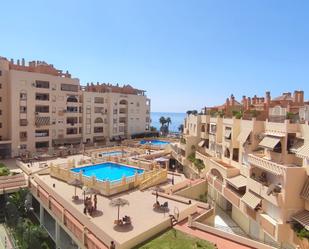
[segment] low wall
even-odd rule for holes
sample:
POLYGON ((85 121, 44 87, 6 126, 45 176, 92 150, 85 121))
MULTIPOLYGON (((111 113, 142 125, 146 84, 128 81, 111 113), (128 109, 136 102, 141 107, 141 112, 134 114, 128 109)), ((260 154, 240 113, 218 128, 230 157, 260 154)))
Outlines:
POLYGON ((201 223, 196 221, 192 221, 191 226, 195 228, 199 229, 203 231, 211 233, 216 235, 236 242, 247 246, 259 249, 273 249, 273 247, 244 237, 234 234, 226 232, 223 231, 218 229, 201 223))
POLYGON ((205 195, 203 194, 207 193, 207 185, 206 181, 202 181, 193 185, 181 190, 177 192, 177 196, 178 195, 188 198, 193 199, 199 199, 199 197, 201 194, 205 195))

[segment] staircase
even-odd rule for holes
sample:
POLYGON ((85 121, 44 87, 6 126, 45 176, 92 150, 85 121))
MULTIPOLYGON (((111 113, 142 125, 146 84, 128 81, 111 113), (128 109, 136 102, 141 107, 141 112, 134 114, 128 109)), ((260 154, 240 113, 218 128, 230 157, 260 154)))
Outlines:
POLYGON ((171 225, 172 227, 176 225, 178 222, 178 221, 175 217, 175 216, 170 214, 169 216, 171 219, 171 225))
POLYGON ((161 183, 167 179, 167 171, 165 170, 160 170, 160 171, 153 175, 152 175, 143 181, 141 182, 140 187, 139 185, 140 190, 144 190, 153 186, 157 184, 161 183))

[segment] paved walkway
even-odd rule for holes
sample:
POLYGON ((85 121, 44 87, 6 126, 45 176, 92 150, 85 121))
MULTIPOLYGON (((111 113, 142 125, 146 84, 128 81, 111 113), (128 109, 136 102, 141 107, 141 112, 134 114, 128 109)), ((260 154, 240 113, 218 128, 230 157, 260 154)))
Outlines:
POLYGON ((231 248, 236 249, 252 249, 252 248, 235 242, 222 237, 220 237, 214 234, 209 233, 193 228, 188 227, 187 224, 187 220, 184 221, 176 225, 174 228, 188 234, 208 241, 214 244, 216 244, 218 249, 227 249, 231 248))
POLYGON ((0 224, 0 249, 12 249, 14 248, 10 242, 9 237, 9 236, 6 232, 5 228, 4 228, 3 224, 0 224), (6 242, 6 248, 5 245, 5 240, 6 242))

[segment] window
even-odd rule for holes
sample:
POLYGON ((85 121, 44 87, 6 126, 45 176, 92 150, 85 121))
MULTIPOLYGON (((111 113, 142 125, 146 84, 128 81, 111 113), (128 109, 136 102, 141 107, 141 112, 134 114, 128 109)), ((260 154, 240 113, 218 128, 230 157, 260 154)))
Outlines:
POLYGON ((76 113, 78 112, 78 107, 75 107, 67 106, 67 112, 76 113))
POLYGON ((94 133, 103 133, 103 127, 94 127, 94 133))
POLYGON ((61 90, 64 91, 78 92, 78 85, 75 85, 62 83, 61 86, 61 90))
POLYGON ((49 130, 35 130, 35 137, 48 137, 49 135, 49 130))
POLYGON ((20 126, 27 126, 28 124, 28 123, 27 119, 20 119, 20 126))
POLYGON ((37 80, 35 83, 36 88, 44 88, 49 89, 49 87, 50 83, 47 81, 41 81, 37 80))
POLYGON ((20 95, 20 100, 27 100, 27 94, 23 92, 21 92, 20 95))
POLYGON ((71 102, 76 103, 78 102, 78 100, 77 96, 74 96, 72 95, 67 97, 67 102, 71 102))
POLYGON ((103 119, 99 117, 95 119, 94 123, 103 123, 103 119))
POLYGON ((49 101, 49 94, 41 93, 36 93, 35 98, 36 100, 43 101, 49 101))
POLYGON ((113 121, 114 125, 115 124, 117 123, 117 119, 114 118, 113 121))
POLYGON ((27 113, 27 107, 25 106, 20 106, 20 113, 27 113))
POLYGON ((69 124, 73 125, 78 123, 78 118, 76 117, 67 117, 67 122, 66 120, 67 124, 69 124))
POLYGON ((48 148, 49 146, 49 142, 47 141, 44 141, 40 142, 36 142, 35 145, 36 150, 37 149, 44 148, 48 148))
POLYGON ((2 110, 0 108, 0 115, 2 115, 2 110))
POLYGON ((68 135, 74 134, 78 134, 78 132, 77 128, 67 128, 66 133, 68 135))
POLYGON ((23 132, 25 131, 22 132, 21 131, 19 136, 21 141, 25 141, 27 138, 27 132, 23 132))
POLYGON ((0 97, 0 102, 2 102, 2 97, 0 97))
POLYGON ((2 89, 2 84, 0 84, 0 89, 2 89))
POLYGON ((40 113, 49 113, 49 106, 45 106, 44 104, 44 106, 38 105, 36 106, 35 107, 35 112, 40 113))
POLYGON ((114 127, 113 129, 113 133, 117 133, 117 127, 114 127))
POLYGON ((2 71, 0 69, 0 76, 2 76, 2 71))
POLYGON ((21 144, 20 147, 21 150, 26 150, 27 149, 27 145, 25 144, 21 144))
POLYGON ((2 128, 2 123, 0 123, 0 128, 2 128))
POLYGON ((102 107, 95 107, 94 110, 95 113, 102 113, 103 115, 104 111, 104 108, 102 107))
POLYGON ((113 111, 113 114, 117 114, 118 112, 117 108, 116 110, 115 108, 113 111))
POLYGON ((104 102, 104 98, 100 97, 95 97, 94 99, 94 103, 103 104, 104 102))
POLYGON ((119 127, 119 132, 124 132, 124 127, 122 126, 119 127))

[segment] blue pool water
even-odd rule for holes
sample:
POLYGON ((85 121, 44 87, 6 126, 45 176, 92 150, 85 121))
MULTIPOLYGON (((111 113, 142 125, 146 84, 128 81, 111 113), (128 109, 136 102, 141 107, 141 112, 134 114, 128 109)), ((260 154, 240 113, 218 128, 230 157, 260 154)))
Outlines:
POLYGON ((70 170, 74 172, 78 172, 83 171, 83 175, 89 177, 96 176, 97 179, 102 181, 107 180, 112 181, 121 179, 124 176, 128 177, 133 176, 134 176, 136 172, 141 175, 144 171, 143 169, 138 169, 115 163, 103 163, 101 164, 100 164, 76 168, 70 170))
POLYGON ((155 146, 163 146, 169 144, 170 142, 158 140, 143 140, 139 142, 141 143, 139 144, 149 144, 155 146))
POLYGON ((119 156, 126 153, 127 152, 117 151, 112 151, 108 152, 104 152, 99 154, 103 157, 110 156, 119 156))

